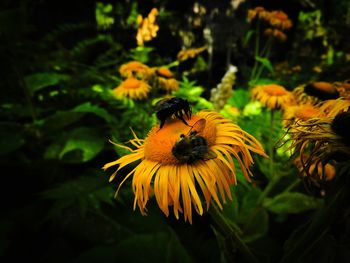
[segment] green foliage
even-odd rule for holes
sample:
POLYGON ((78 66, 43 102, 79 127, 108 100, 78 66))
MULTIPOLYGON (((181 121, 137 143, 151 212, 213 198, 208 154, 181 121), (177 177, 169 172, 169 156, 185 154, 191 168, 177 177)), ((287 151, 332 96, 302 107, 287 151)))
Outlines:
POLYGON ((175 235, 171 233, 170 234, 164 233, 157 233, 155 234, 147 234, 135 235, 129 238, 124 240, 117 245, 115 253, 118 257, 122 259, 126 259, 130 262, 137 262, 152 261, 154 260, 158 262, 192 262, 190 257, 175 235), (129 254, 128 249, 132 245, 134 253, 131 255, 129 254))
POLYGON ((256 56, 255 59, 259 62, 267 69, 272 73, 274 73, 274 70, 272 65, 269 59, 267 58, 262 57, 258 56, 256 56))
POLYGON ((228 104, 235 107, 242 109, 249 103, 250 99, 250 93, 245 89, 239 88, 241 89, 236 89, 231 96, 228 101, 228 104))
POLYGON ((48 219, 62 215, 66 209, 78 209, 81 216, 85 217, 89 211, 101 213, 101 205, 106 204, 113 205, 113 200, 114 192, 112 188, 97 176, 92 177, 82 176, 76 179, 65 182, 55 188, 46 191, 42 193, 42 198, 51 200, 55 203, 48 212, 48 219))
POLYGON ((203 58, 203 57, 199 55, 196 59, 194 65, 194 69, 193 71, 195 72, 200 71, 204 71, 208 69, 208 65, 207 63, 203 58))
POLYGON ((92 113, 104 119, 106 122, 111 123, 116 121, 115 118, 104 109, 96 105, 92 105, 90 102, 86 102, 86 103, 76 106, 71 112, 84 113, 92 113))
POLYGON ((44 88, 60 84, 63 81, 68 81, 70 77, 68 76, 70 75, 55 73, 36 73, 25 77, 25 82, 28 88, 30 93, 33 94, 38 91, 44 88))
POLYGON ((85 252, 76 258, 75 262, 100 262, 101 260, 111 262, 118 261, 126 261, 135 263, 138 262, 149 262, 155 260, 161 262, 193 262, 190 256, 173 232, 170 230, 166 232, 158 232, 150 234, 136 234, 124 239, 116 245, 95 247, 85 252), (132 246, 134 253, 129 254, 129 250, 132 246))
POLYGON ((92 128, 80 127, 65 133, 49 146, 45 153, 45 158, 50 159, 58 159, 68 163, 76 163, 85 162, 89 161, 102 151, 105 143, 105 139, 100 137, 96 130, 92 128))
POLYGON ((204 90, 201 86, 196 86, 196 81, 193 81, 189 80, 186 76, 182 76, 184 77, 180 83, 180 89, 177 91, 173 93, 173 95, 186 99, 190 102, 195 112, 197 112, 203 109, 213 109, 213 107, 212 103, 202 97, 201 96, 204 90))
POLYGON ((20 125, 13 123, 0 123, 0 156, 3 155, 8 154, 20 148, 25 142, 24 133, 20 125))
POLYGON ((280 111, 276 111, 274 115, 274 125, 271 129, 271 115, 270 111, 265 109, 261 109, 261 104, 251 104, 256 106, 248 111, 243 110, 243 113, 246 113, 245 116, 241 116, 238 120, 238 122, 243 129, 249 133, 255 136, 259 141, 263 141, 268 143, 271 145, 266 145, 265 149, 266 148, 277 143, 278 139, 281 138, 284 133, 282 129, 282 123, 281 125, 282 116, 280 111))
POLYGON ((238 186, 234 188, 234 196, 233 201, 225 205, 224 213, 227 217, 233 224, 237 224, 240 230, 242 237, 245 242, 251 242, 256 240, 267 234, 268 228, 269 219, 268 214, 265 208, 257 206, 258 200, 262 192, 259 189, 248 186, 242 186, 238 185, 238 186))
POLYGON ((151 51, 152 53, 153 49, 152 47, 139 46, 135 48, 130 50, 130 59, 133 60, 138 61, 144 63, 148 63, 150 59, 151 51))
POLYGON ((98 28, 104 29, 109 29, 114 23, 114 19, 115 18, 111 17, 111 13, 113 10, 113 6, 110 4, 105 4, 101 2, 97 2, 96 5, 96 10, 95 12, 96 20, 98 28))
POLYGON ((269 211, 280 214, 285 213, 299 213, 304 212, 311 209, 316 209, 322 207, 323 202, 319 199, 314 198, 304 194, 295 192, 290 193, 286 192, 278 195, 270 199, 266 199, 264 203, 264 207, 268 209, 269 211))
POLYGON ((322 16, 321 10, 317 10, 310 12, 306 12, 300 11, 298 19, 301 24, 301 26, 306 32, 305 36, 304 36, 306 40, 311 40, 315 38, 323 37, 326 33, 326 31, 322 24, 321 16, 322 16))
POLYGON ((127 23, 128 25, 132 25, 137 26, 138 7, 138 3, 136 2, 132 2, 134 3, 131 3, 130 13, 127 19, 127 23))

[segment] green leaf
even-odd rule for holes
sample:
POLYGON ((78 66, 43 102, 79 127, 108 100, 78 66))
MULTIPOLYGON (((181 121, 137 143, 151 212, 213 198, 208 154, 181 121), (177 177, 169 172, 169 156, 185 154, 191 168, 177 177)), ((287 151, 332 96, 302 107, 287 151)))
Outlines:
POLYGON ((63 183, 52 189, 46 191, 42 193, 42 197, 46 199, 50 199, 54 201, 54 205, 52 207, 48 212, 48 218, 60 216, 65 209, 70 208, 78 209, 83 218, 89 210, 99 212, 102 203, 104 203, 112 205, 113 203, 114 191, 106 181, 97 176, 93 177, 82 176, 77 179, 67 181, 63 183))
POLYGON ((127 19, 127 23, 129 26, 133 25, 137 26, 137 17, 139 13, 138 10, 138 3, 136 2, 132 2, 131 4, 130 13, 127 19))
POLYGON ((242 89, 237 89, 236 91, 235 89, 231 97, 229 98, 228 103, 232 106, 242 109, 250 100, 250 94, 248 90, 242 89))
POLYGON ((20 148, 25 142, 24 138, 23 137, 22 127, 20 125, 12 123, 1 123, 0 126, 0 155, 4 155, 14 151, 20 148))
POLYGON ((59 111, 54 114, 50 116, 43 120, 43 129, 47 131, 58 130, 63 128, 77 121, 84 116, 84 113, 79 112, 65 111, 59 111))
POLYGON ((95 105, 93 105, 89 102, 82 104, 77 106, 71 110, 65 111, 59 111, 43 120, 43 129, 56 130, 62 129, 62 128, 67 126, 77 121, 83 117, 87 113, 91 113, 102 118, 109 123, 115 121, 115 118, 109 114, 106 110, 95 105))
POLYGON ((169 235, 169 234, 162 232, 157 233, 147 234, 143 234, 135 235, 129 238, 125 239, 118 243, 116 250, 117 255, 119 255, 118 259, 122 262, 126 261, 131 263, 142 262, 193 262, 185 249, 178 240, 174 234, 169 235))
POLYGON ((266 234, 268 230, 269 223, 269 219, 267 211, 263 208, 260 208, 255 211, 255 213, 252 213, 249 221, 245 222, 244 228, 242 228, 243 234, 244 234, 243 239, 246 242, 251 242, 256 240, 266 235, 266 234))
POLYGON ((265 67, 272 73, 274 72, 273 67, 269 59, 258 56, 256 56, 255 59, 259 62, 265 67))
POLYGON ((178 238, 175 233, 176 232, 170 231, 170 237, 167 249, 167 262, 192 262, 192 260, 186 250, 180 242, 178 238))
POLYGON ((257 203, 261 192, 258 188, 253 188, 250 186, 244 186, 240 184, 233 188, 235 197, 234 195, 233 201, 225 204, 223 212, 225 216, 233 225, 237 224, 241 231, 242 238, 246 242, 251 242, 256 240, 262 237, 267 234, 268 229, 268 225, 269 221, 268 214, 265 208, 257 206, 257 203))
POLYGON ((75 163, 86 162, 92 159, 103 149, 105 141, 103 137, 99 136, 95 129, 90 128, 82 127, 81 128, 77 128, 65 134, 55 142, 49 146, 45 154, 45 158, 50 159, 59 159, 69 163, 75 163))
POLYGON ((31 94, 33 94, 37 91, 46 87, 56 85, 63 81, 69 80, 69 76, 65 74, 51 73, 37 73, 35 74, 29 75, 25 77, 25 82, 31 94))
POLYGON ((247 43, 248 44, 254 33, 254 31, 252 30, 248 30, 246 34, 243 39, 242 45, 244 46, 242 47, 246 47, 247 43))
POLYGON ((142 47, 140 46, 136 48, 130 50, 131 53, 130 56, 132 60, 135 60, 143 63, 147 63, 149 61, 151 53, 154 49, 155 48, 149 47, 142 47))
POLYGON ((182 262, 186 263, 188 262, 193 262, 185 249, 174 234, 170 234, 162 232, 158 232, 158 233, 134 235, 130 237, 122 239, 117 245, 109 246, 103 246, 95 247, 85 252, 73 261, 76 262, 83 262, 87 263, 102 262, 128 262, 132 263, 151 262, 165 262, 163 263, 182 262))
POLYGON ((208 69, 208 65, 204 58, 203 57, 199 55, 199 57, 198 55, 194 64, 194 71, 204 71, 208 69))
POLYGON ((188 91, 188 95, 191 96, 199 97, 203 92, 203 88, 198 86, 197 86, 195 87, 194 87, 188 91))
POLYGON ((105 140, 98 135, 94 129, 87 128, 81 127, 83 128, 78 128, 70 132, 67 137, 68 138, 62 150, 59 154, 59 159, 64 159, 70 162, 84 162, 88 161, 92 159, 103 149, 105 140))
POLYGON ((289 192, 278 195, 271 199, 267 199, 264 203, 264 207, 270 211, 276 213, 300 213, 312 209, 316 209, 321 207, 323 203, 323 200, 317 199, 313 197, 308 196, 304 194, 295 192, 289 192))
POLYGON ((99 106, 91 104, 92 103, 89 102, 79 105, 72 110, 73 112, 86 113, 92 113, 102 118, 108 122, 111 122, 115 119, 104 109, 99 107, 99 106))

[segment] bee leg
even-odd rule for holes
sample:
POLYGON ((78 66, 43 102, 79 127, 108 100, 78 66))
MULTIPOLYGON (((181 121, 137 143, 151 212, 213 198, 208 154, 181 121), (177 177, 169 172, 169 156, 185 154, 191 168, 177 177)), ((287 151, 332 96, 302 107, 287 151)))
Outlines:
POLYGON ((163 127, 165 123, 165 119, 162 119, 161 121, 159 130, 163 127))
POLYGON ((188 108, 187 108, 184 110, 186 115, 188 119, 191 119, 192 112, 190 107, 188 108))
POLYGON ((183 117, 183 116, 182 112, 177 112, 176 111, 175 116, 181 120, 184 124, 191 127, 186 121, 183 117))

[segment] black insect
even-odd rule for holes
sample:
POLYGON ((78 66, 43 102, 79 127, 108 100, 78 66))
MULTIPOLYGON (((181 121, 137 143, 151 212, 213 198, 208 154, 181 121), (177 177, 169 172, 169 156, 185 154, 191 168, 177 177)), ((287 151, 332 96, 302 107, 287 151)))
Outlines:
POLYGON ((321 100, 324 100, 335 99, 339 98, 339 93, 335 87, 330 83, 326 82, 315 82, 307 84, 304 88, 304 92, 308 95, 311 96, 316 97, 321 100))
POLYGON ((172 149, 172 153, 176 158, 176 159, 182 163, 192 163, 198 160, 207 160, 212 159, 218 156, 212 151, 210 149, 205 138, 199 135, 205 127, 206 122, 205 119, 200 119, 195 123, 187 134, 188 135, 181 134, 179 140, 177 141, 172 149))
POLYGON ((189 119, 190 119, 192 114, 192 110, 187 100, 177 97, 173 97, 173 98, 161 100, 161 101, 157 103, 155 111, 157 117, 160 121, 160 130, 164 125, 166 120, 171 117, 174 116, 182 121, 185 125, 190 126, 183 117, 185 116, 189 119))
POLYGON ((332 122, 331 127, 334 132, 339 136, 340 136, 342 141, 346 146, 350 146, 350 136, 349 138, 350 130, 350 110, 346 110, 348 111, 337 114, 332 122))

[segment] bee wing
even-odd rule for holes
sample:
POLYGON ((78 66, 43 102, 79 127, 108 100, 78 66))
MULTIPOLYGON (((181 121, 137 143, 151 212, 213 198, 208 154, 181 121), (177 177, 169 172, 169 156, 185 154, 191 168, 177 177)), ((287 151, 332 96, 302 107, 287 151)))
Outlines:
POLYGON ((209 150, 208 153, 205 154, 203 158, 204 160, 208 160, 213 159, 217 157, 217 154, 211 150, 209 150))
POLYGON ((163 103, 164 103, 170 100, 172 98, 165 98, 158 100, 154 105, 155 111, 157 111, 161 109, 163 105, 163 103))
POLYGON ((194 124, 189 131, 187 135, 187 136, 190 135, 191 132, 196 131, 198 133, 202 132, 204 129, 206 124, 206 120, 202 118, 203 119, 200 119, 196 122, 194 124))

